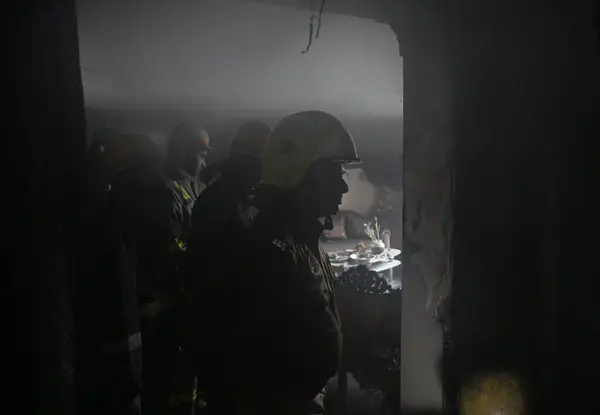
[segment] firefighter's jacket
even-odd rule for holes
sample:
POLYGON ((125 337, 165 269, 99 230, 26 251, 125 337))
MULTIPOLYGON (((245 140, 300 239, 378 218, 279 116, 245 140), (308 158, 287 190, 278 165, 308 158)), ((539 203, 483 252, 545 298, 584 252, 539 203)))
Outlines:
POLYGON ((161 312, 166 305, 163 301, 179 291, 181 284, 178 269, 187 245, 187 236, 191 222, 191 211, 195 198, 191 179, 186 174, 168 169, 159 180, 153 179, 140 193, 141 210, 136 219, 138 235, 140 236, 138 265, 140 269, 137 284, 137 290, 143 317, 151 317, 161 312))
POLYGON ((176 243, 181 251, 185 251, 192 223, 192 210, 197 198, 195 187, 194 179, 183 171, 167 166, 166 172, 167 176, 167 185, 171 192, 172 203, 169 218, 172 231, 176 243))
POLYGON ((240 187, 233 178, 222 176, 199 195, 193 209, 191 231, 189 235, 189 244, 185 262, 185 270, 186 286, 192 287, 195 280, 212 273, 211 267, 216 266, 215 272, 218 272, 219 262, 214 260, 221 254, 213 251, 215 247, 220 250, 239 237, 244 225, 248 225, 252 219, 252 209, 250 205, 251 196, 248 190, 240 187))
POLYGON ((140 168, 127 182, 111 190, 118 204, 113 210, 119 212, 124 228, 128 228, 129 236, 136 249, 136 293, 141 306, 146 303, 160 299, 168 292, 173 290, 176 285, 174 278, 175 261, 172 252, 176 246, 170 221, 171 201, 171 189, 166 185, 160 167, 156 171, 140 168))
MULTIPOLYGON (((192 412, 192 407, 195 401, 196 391, 194 385, 194 373, 189 361, 189 355, 186 350, 181 350, 182 337, 189 328, 184 326, 178 317, 178 310, 182 299, 179 294, 183 288, 182 263, 187 249, 191 223, 192 209, 196 200, 196 188, 193 178, 184 172, 167 165, 165 173, 166 187, 169 191, 169 210, 161 217, 163 224, 168 225, 169 233, 165 238, 168 246, 168 254, 171 260, 171 268, 166 275, 170 284, 164 284, 160 287, 164 290, 160 299, 142 306, 141 312, 144 317, 152 317, 161 312, 168 319, 160 326, 154 327, 161 332, 154 340, 172 342, 173 350, 173 355, 155 357, 169 364, 170 373, 164 376, 172 377, 169 401, 169 406, 189 406, 188 410, 192 412), (173 337, 170 339, 161 339, 160 337, 173 337)), ((142 320, 149 323, 142 328, 152 327, 152 323, 146 320, 142 320)))
POLYGON ((139 256, 135 224, 131 217, 133 212, 138 210, 133 198, 124 198, 128 179, 114 185, 112 191, 97 199, 97 210, 88 211, 84 225, 84 243, 86 247, 83 263, 86 267, 77 285, 77 304, 76 321, 79 340, 80 360, 79 385, 82 390, 82 403, 83 412, 94 414, 135 413, 135 408, 139 409, 139 404, 141 385, 142 343, 136 291, 137 267, 139 256))
POLYGON ((199 352, 209 354, 203 358, 218 366, 215 371, 221 370, 228 388, 246 393, 249 388, 257 393, 274 392, 292 396, 299 401, 309 401, 315 397, 337 370, 342 345, 341 330, 334 297, 334 275, 328 258, 318 243, 323 227, 317 219, 308 223, 297 222, 285 211, 268 209, 256 212, 260 202, 248 208, 253 213, 241 212, 235 226, 243 230, 236 239, 231 241, 221 256, 228 263, 210 274, 203 275, 203 283, 194 289, 197 321, 204 321, 206 329, 198 332, 198 336, 214 344, 197 348, 199 352), (249 215, 255 218, 251 221, 247 221, 249 215))

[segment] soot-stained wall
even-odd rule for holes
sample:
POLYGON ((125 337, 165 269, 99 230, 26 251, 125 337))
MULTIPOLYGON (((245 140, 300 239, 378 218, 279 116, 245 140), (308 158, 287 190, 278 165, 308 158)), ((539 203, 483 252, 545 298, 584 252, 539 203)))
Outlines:
MULTIPOLYGON (((445 382, 447 404, 453 404, 456 398, 458 385, 474 372, 500 368, 518 373, 529 387, 528 397, 534 411, 555 411, 575 396, 575 386, 592 379, 594 355, 583 335, 598 335, 597 324, 593 324, 590 291, 574 295, 578 287, 588 285, 599 268, 589 257, 579 258, 570 270, 564 266, 576 249, 586 253, 592 217, 590 211, 591 195, 583 196, 584 183, 590 183, 583 168, 592 156, 584 153, 599 134, 600 64, 597 53, 598 34, 593 25, 593 2, 562 3, 482 2, 461 1, 435 8, 432 2, 396 2, 390 9, 390 22, 397 34, 404 63, 404 103, 405 111, 404 166, 405 205, 402 394, 403 407, 441 404, 432 361, 441 350, 430 346, 442 336, 410 303, 411 299, 431 300, 420 281, 452 273, 452 295, 447 336, 445 382), (570 237, 577 228, 583 239, 570 237), (555 389, 559 378, 566 387, 555 389)), ((593 406, 592 398, 579 391, 577 402, 593 406)))

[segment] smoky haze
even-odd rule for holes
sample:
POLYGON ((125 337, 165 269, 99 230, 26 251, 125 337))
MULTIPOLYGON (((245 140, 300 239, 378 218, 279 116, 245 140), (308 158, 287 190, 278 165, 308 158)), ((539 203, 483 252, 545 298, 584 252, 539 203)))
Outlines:
POLYGON ((323 13, 320 37, 314 41, 310 52, 302 54, 308 43, 310 11, 236 0, 78 0, 81 63, 86 105, 99 107, 156 106, 160 107, 246 109, 283 112, 314 108, 340 113, 388 116, 401 115, 402 95, 402 66, 395 35, 388 26, 369 20, 323 13))

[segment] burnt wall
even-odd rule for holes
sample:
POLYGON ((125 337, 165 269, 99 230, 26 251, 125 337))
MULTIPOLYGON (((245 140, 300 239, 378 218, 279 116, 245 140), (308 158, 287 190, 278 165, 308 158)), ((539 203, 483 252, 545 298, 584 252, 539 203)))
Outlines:
POLYGON ((448 53, 446 28, 440 16, 426 7, 428 2, 420 2, 417 8, 414 2, 389 2, 389 16, 394 18, 389 22, 396 33, 404 65, 404 133, 403 178, 404 212, 403 235, 403 265, 401 387, 401 406, 404 411, 429 409, 438 410, 443 407, 443 393, 439 367, 443 355, 444 331, 440 319, 446 317, 441 312, 450 292, 450 241, 452 225, 453 131, 452 109, 455 85, 448 53))
POLYGON ((593 25, 593 2, 539 4, 503 2, 487 3, 462 1, 442 9, 429 6, 432 2, 422 2, 418 11, 405 2, 390 8, 404 61, 405 109, 404 168, 405 201, 402 406, 424 406, 440 403, 432 362, 440 350, 428 345, 440 342, 441 333, 418 311, 431 304, 431 284, 422 284, 429 279, 445 284, 443 276, 452 274, 452 294, 444 354, 446 403, 452 407, 459 385, 474 372, 501 368, 519 373, 528 384, 532 410, 556 411, 570 400, 594 406, 593 398, 580 394, 589 388, 597 360, 584 336, 598 335, 592 314, 590 287, 598 268, 589 253, 592 229, 598 229, 590 208, 597 187, 590 184, 593 165, 589 151, 599 134, 600 70, 597 51, 597 33, 593 25), (405 344, 428 344, 425 350, 413 346, 413 353, 404 353, 405 344), (412 306, 409 299, 420 297, 412 306))
MULTIPOLYGON (((585 293, 573 295, 587 271, 574 276, 572 271, 586 262, 579 258, 571 270, 560 267, 569 251, 562 229, 580 233, 584 228, 571 228, 569 211, 578 197, 574 195, 579 180, 572 182, 573 188, 564 188, 560 182, 586 165, 586 149, 599 134, 600 63, 596 54, 591 2, 580 2, 553 8, 524 10, 522 15, 510 19, 498 10, 485 11, 475 8, 472 17, 460 21, 466 27, 455 47, 457 97, 453 111, 457 168, 456 173, 452 337, 455 343, 454 358, 456 376, 466 376, 470 371, 503 366, 520 372, 529 383, 533 409, 556 410, 558 403, 568 404, 571 396, 567 389, 552 390, 561 378, 565 385, 576 380, 585 390, 585 374, 594 358, 584 340, 572 335, 573 324, 580 324, 578 331, 592 335, 594 324, 585 308, 585 293), (579 353, 569 346, 580 342, 579 353)), ((582 212, 574 215, 584 223, 591 220, 582 212)), ((586 242, 580 238, 576 244, 585 253, 586 242)), ((591 400, 579 398, 580 403, 592 404, 591 400)))

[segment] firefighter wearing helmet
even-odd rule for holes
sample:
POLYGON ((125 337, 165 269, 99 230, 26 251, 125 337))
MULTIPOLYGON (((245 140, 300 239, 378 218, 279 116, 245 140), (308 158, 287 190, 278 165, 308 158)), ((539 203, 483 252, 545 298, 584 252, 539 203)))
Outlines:
MULTIPOLYGON (((262 121, 249 121, 241 126, 232 140, 228 157, 220 162, 206 168, 200 178, 209 186, 198 196, 192 214, 192 227, 189 235, 184 268, 185 284, 185 291, 190 292, 212 275, 220 273, 220 262, 213 260, 225 251, 228 244, 240 231, 236 218, 249 204, 252 190, 260 180, 260 167, 262 155, 271 127, 262 121)), ((202 368, 197 368, 198 390, 202 391, 204 387, 202 368)), ((180 331, 185 335, 190 331, 186 327, 191 327, 195 323, 187 324, 184 318, 179 321, 184 322, 180 331)), ((193 349, 184 345, 184 349, 193 349)))
MULTIPOLYGON (((215 239, 224 233, 224 226, 245 209, 251 196, 251 192, 258 184, 260 180, 260 169, 262 157, 271 128, 267 123, 256 120, 252 120, 243 124, 238 130, 231 143, 228 157, 220 162, 208 167, 205 171, 212 168, 219 172, 211 174, 212 178, 204 181, 210 184, 201 194, 196 201, 192 215, 192 229, 190 233, 190 250, 198 254, 206 253, 208 247, 204 244, 214 245, 215 239)), ((188 258, 193 259, 194 255, 189 253, 188 258)))
POLYGON ((284 117, 274 128, 269 137, 262 160, 261 174, 262 182, 249 209, 254 220, 244 222, 246 227, 243 236, 236 238, 237 247, 230 249, 235 255, 228 261, 229 265, 204 289, 203 307, 214 308, 206 325, 212 333, 213 344, 204 350, 212 364, 207 368, 222 384, 212 386, 215 390, 228 392, 229 396, 219 395, 214 402, 209 394, 208 407, 220 413, 227 410, 243 414, 272 414, 293 413, 309 415, 322 413, 322 391, 328 380, 336 374, 342 345, 341 329, 333 292, 334 275, 327 256, 320 246, 320 237, 324 228, 323 219, 335 214, 348 188, 343 176, 345 164, 359 161, 352 137, 336 117, 320 111, 307 111, 284 117), (225 301, 229 304, 227 313, 214 313, 225 301), (224 408, 229 403, 235 408, 224 408))
POLYGON ((224 160, 206 167, 202 172, 199 179, 207 186, 209 186, 217 181, 221 176, 224 169, 229 169, 234 176, 234 180, 244 185, 244 187, 254 187, 260 181, 260 162, 269 135, 271 131, 271 126, 264 121, 257 120, 253 120, 243 123, 234 136, 229 148, 229 156, 224 160))
POLYGON ((152 317, 147 322, 152 325, 154 352, 152 359, 156 376, 152 378, 152 386, 145 397, 152 402, 145 406, 145 411, 158 414, 181 412, 190 413, 196 400, 196 393, 194 377, 186 351, 181 346, 177 332, 179 297, 182 287, 181 267, 188 244, 191 227, 192 210, 200 189, 197 178, 206 164, 206 157, 211 150, 210 137, 205 129, 189 121, 184 121, 174 127, 168 137, 167 144, 166 184, 170 191, 170 208, 161 219, 162 224, 168 224, 169 234, 163 239, 164 246, 168 248, 170 262, 167 277, 158 298, 151 298, 147 308, 152 317))
POLYGON ((170 216, 174 239, 180 251, 186 251, 188 237, 191 227, 191 218, 193 206, 197 198, 199 187, 196 179, 206 164, 206 157, 211 150, 209 134, 203 129, 190 122, 182 122, 174 127, 167 141, 168 161, 166 171, 168 183, 172 189, 173 199, 172 212, 170 216))
MULTIPOLYGON (((82 336, 79 340, 82 365, 81 376, 83 392, 81 403, 84 412, 94 414, 123 413, 139 413, 141 407, 140 398, 142 378, 147 373, 142 371, 142 340, 138 298, 140 294, 138 283, 149 277, 156 264, 147 262, 150 247, 146 242, 154 230, 147 226, 150 221, 150 212, 154 211, 146 194, 164 190, 162 201, 168 201, 162 178, 162 165, 158 149, 151 139, 143 135, 127 134, 118 137, 108 143, 103 152, 98 149, 95 175, 95 208, 88 210, 83 231, 86 258, 81 262, 90 266, 85 273, 85 280, 78 285, 78 296, 77 313, 82 336)), ((154 196, 150 202, 159 204, 161 199, 154 196)))

